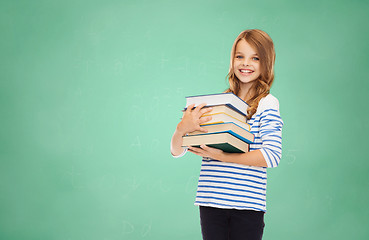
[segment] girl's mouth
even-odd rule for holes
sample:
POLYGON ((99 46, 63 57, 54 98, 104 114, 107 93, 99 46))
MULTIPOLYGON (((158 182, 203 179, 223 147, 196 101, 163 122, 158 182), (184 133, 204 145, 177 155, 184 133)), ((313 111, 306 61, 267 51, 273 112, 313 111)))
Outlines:
POLYGON ((254 71, 247 69, 240 69, 239 72, 240 70, 241 74, 245 75, 249 75, 253 73, 254 71))

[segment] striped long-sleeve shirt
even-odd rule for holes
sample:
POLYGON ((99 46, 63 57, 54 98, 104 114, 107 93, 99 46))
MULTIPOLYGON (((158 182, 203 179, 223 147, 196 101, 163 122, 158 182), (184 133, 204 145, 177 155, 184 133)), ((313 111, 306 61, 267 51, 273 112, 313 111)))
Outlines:
MULTIPOLYGON (((203 158, 198 185, 195 205, 221 208, 248 209, 259 211, 266 211, 267 167, 258 167, 218 161, 218 160, 203 158)), ((269 168, 277 167, 281 158, 282 150, 282 130, 283 122, 280 116, 279 109, 279 102, 275 97, 270 94, 260 100, 256 113, 247 122, 251 127, 251 131, 255 136, 254 144, 250 144, 250 151, 259 149, 264 157, 269 168)))

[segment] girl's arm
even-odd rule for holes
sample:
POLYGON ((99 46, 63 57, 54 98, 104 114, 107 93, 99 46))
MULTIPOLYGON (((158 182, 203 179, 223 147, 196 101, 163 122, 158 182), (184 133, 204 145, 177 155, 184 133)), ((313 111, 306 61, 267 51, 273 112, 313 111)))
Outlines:
POLYGON ((260 150, 249 151, 251 152, 241 153, 228 154, 224 154, 224 156, 221 161, 235 163, 252 166, 264 167, 268 167, 263 155, 260 150))
POLYGON ((171 152, 173 156, 177 156, 183 153, 184 149, 182 147, 182 141, 183 143, 182 137, 191 132, 198 130, 203 132, 207 132, 207 130, 201 127, 199 125, 212 119, 210 116, 206 117, 200 117, 204 114, 211 111, 213 108, 208 108, 202 109, 207 104, 203 103, 198 106, 194 109, 195 104, 189 105, 183 115, 182 120, 178 124, 174 133, 171 140, 171 152))
POLYGON ((203 157, 207 157, 225 162, 235 163, 240 164, 251 166, 264 167, 268 167, 263 155, 260 150, 256 150, 244 153, 228 153, 224 152, 221 150, 209 147, 205 145, 201 145, 201 148, 191 147, 189 147, 189 151, 203 157))
POLYGON ((183 136, 186 134, 182 132, 182 134, 178 128, 179 127, 177 127, 172 137, 171 142, 171 154, 174 156, 178 156, 182 154, 184 150, 181 146, 182 146, 182 141, 183 143, 182 136, 183 136))

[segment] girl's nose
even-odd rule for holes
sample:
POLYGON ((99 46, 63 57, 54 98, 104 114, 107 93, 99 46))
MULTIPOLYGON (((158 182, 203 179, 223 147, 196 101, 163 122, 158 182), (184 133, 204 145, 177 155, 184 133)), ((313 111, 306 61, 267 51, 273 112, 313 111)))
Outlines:
POLYGON ((249 61, 248 60, 244 60, 243 64, 244 66, 248 66, 249 65, 249 61))

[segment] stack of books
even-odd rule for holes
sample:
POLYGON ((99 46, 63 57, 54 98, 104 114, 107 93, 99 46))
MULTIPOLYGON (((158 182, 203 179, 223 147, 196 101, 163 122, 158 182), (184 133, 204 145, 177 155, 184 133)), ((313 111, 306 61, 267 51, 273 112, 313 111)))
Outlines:
POLYGON ((200 126, 209 131, 206 133, 200 131, 196 131, 189 133, 185 136, 183 136, 183 147, 193 146, 194 147, 198 147, 202 144, 222 150, 225 152, 236 153, 249 152, 249 144, 254 142, 254 136, 250 131, 250 126, 246 122, 246 117, 248 104, 232 93, 223 93, 219 94, 214 94, 195 96, 186 97, 187 101, 185 110, 190 104, 195 104, 195 107, 203 103, 208 104, 204 107, 212 107, 212 111, 202 116, 212 116, 211 120, 200 126))

